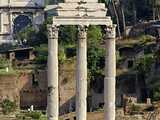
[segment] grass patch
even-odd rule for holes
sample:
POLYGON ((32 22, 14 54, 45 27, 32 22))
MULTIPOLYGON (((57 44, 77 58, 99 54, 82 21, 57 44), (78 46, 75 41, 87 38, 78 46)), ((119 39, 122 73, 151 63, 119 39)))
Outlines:
POLYGON ((0 69, 0 75, 17 75, 17 74, 16 70, 15 70, 11 68, 8 69, 8 72, 7 70, 3 68, 4 69, 0 69))
POLYGON ((18 113, 16 116, 16 120, 47 120, 47 116, 41 113, 43 112, 39 111, 34 111, 30 112, 26 111, 24 112, 18 113))

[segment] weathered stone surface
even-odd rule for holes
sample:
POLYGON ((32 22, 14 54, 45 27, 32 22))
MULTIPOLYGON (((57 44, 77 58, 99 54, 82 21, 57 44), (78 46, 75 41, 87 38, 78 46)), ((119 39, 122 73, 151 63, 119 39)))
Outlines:
POLYGON ((19 87, 18 89, 19 82, 16 76, 17 75, 1 75, 0 78, 0 102, 1 102, 5 99, 10 99, 8 100, 15 101, 18 105, 19 103, 19 99, 20 101, 19 96, 19 87))
POLYGON ((83 4, 73 3, 59 3, 58 6, 57 11, 57 15, 60 16, 88 16, 101 17, 105 17, 106 15, 107 9, 105 8, 105 4, 101 3, 87 3, 83 4))
POLYGON ((116 95, 116 50, 115 46, 116 48, 115 42, 116 32, 115 28, 117 28, 113 25, 114 26, 107 26, 106 29, 106 35, 105 39, 106 45, 105 43, 106 50, 105 71, 104 88, 104 109, 105 115, 104 120, 115 120, 115 111, 116 107, 115 103, 116 95))
POLYGON ((18 0, 0 0, 0 44, 3 43, 14 42, 13 39, 14 26, 16 18, 21 15, 27 16, 31 21, 36 29, 38 25, 43 23, 44 19, 44 0, 24 0, 26 1, 18 0))
POLYGON ((59 99, 60 111, 60 115, 61 115, 71 112, 75 111, 75 98, 76 92, 75 94, 76 90, 76 82, 75 77, 76 73, 74 72, 76 72, 75 67, 75 59, 73 63, 69 61, 66 61, 63 65, 62 67, 60 64, 59 72, 60 70, 59 81, 59 99))
MULTIPOLYGON (((108 29, 107 28, 106 35, 106 61, 105 82, 105 98, 104 96, 105 105, 104 110, 105 108, 105 120, 115 120, 115 73, 116 69, 115 48, 115 27, 112 26, 112 21, 110 17, 106 17, 106 15, 107 9, 106 9, 104 4, 99 3, 98 4, 96 0, 87 0, 81 1, 77 0, 75 1, 69 0, 65 0, 65 3, 59 3, 54 9, 54 13, 56 13, 57 14, 53 17, 53 21, 52 25, 56 26, 57 25, 78 25, 78 43, 77 58, 76 89, 76 119, 79 120, 86 120, 87 118, 87 105, 86 101, 87 97, 87 41, 87 37, 86 26, 93 25, 106 25, 108 29)), ((54 113, 54 106, 50 106, 50 109, 52 109, 53 115, 57 115, 57 114, 56 110, 54 113)), ((49 104, 54 104, 58 105, 58 103, 52 100, 49 104)), ((48 72, 54 71, 54 69, 48 69, 48 72)), ((57 76, 53 76, 51 78, 56 80, 57 76)), ((52 52, 51 48, 48 52, 52 52)), ((52 54, 57 56, 57 53, 52 54)), ((55 70, 57 70, 57 67, 55 67, 55 70)), ((48 111, 48 114, 52 113, 48 111)), ((55 63, 51 63, 50 65, 54 64, 55 63)), ((58 118, 56 116, 55 120, 58 118)))
POLYGON ((5 99, 10 99, 8 100, 15 101, 17 105, 18 106, 20 106, 22 108, 29 108, 33 104, 36 109, 40 109, 40 108, 44 109, 46 108, 47 98, 47 94, 46 96, 47 90, 47 86, 46 71, 40 70, 39 70, 35 73, 34 74, 34 79, 37 80, 37 86, 34 86, 33 83, 33 73, 30 71, 19 72, 17 78, 17 75, 1 75, 0 78, 0 102, 1 102, 5 99))
POLYGON ((35 7, 39 6, 40 8, 40 6, 43 7, 44 7, 44 0, 0 0, 0 6, 11 6, 16 7, 14 6, 19 7, 17 6, 22 7, 22 6, 25 7, 32 7, 30 6, 35 7))
POLYGON ((34 73, 30 71, 27 72, 27 71, 19 73, 20 74, 18 80, 19 84, 17 86, 18 90, 19 88, 20 99, 20 103, 19 103, 21 108, 28 108, 32 105, 35 107, 33 108, 40 109, 45 109, 47 104, 47 75, 45 70, 37 70, 37 72, 34 72, 34 73), (37 81, 37 83, 35 86, 34 81, 37 81))
POLYGON ((87 3, 83 4, 73 3, 59 3, 58 6, 57 12, 59 16, 88 16, 101 17, 105 17, 106 15, 107 9, 105 8, 105 4, 101 3, 87 3))
POLYGON ((58 27, 56 26, 51 26, 53 25, 49 26, 48 27, 48 91, 47 108, 47 114, 48 120, 58 120, 59 112, 59 100, 58 83, 58 27))
MULTIPOLYGON (((145 115, 124 115, 126 116, 122 115, 118 115, 118 117, 117 115, 115 120, 146 120, 146 119, 145 115)), ((104 120, 104 113, 102 112, 88 112, 87 115, 87 120, 104 120)), ((75 113, 70 113, 65 115, 64 115, 60 117, 62 120, 68 120, 66 119, 75 120, 74 117, 75 119, 75 113)), ((157 119, 152 119, 155 120, 159 120, 157 116, 157 119)))
POLYGON ((79 2, 98 2, 98 0, 63 0, 66 2, 72 3, 79 2))
POLYGON ((53 17, 53 25, 88 25, 86 26, 91 25, 112 25, 111 17, 107 16, 108 17, 101 17, 103 18, 99 17, 98 18, 96 17, 55 17, 57 16, 53 17))
POLYGON ((77 120, 86 120, 87 118, 87 26, 78 26, 78 44, 77 55, 76 76, 76 114, 77 120))

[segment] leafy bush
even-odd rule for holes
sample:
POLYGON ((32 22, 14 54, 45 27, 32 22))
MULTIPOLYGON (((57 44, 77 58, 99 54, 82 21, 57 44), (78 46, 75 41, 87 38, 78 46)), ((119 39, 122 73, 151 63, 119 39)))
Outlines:
POLYGON ((36 53, 37 51, 37 56, 35 60, 35 62, 39 64, 43 64, 47 63, 48 49, 48 45, 46 44, 41 44, 41 45, 35 48, 36 53))
POLYGON ((38 64, 43 64, 47 63, 47 56, 43 56, 41 55, 37 57, 36 56, 35 62, 38 64))
POLYGON ((40 46, 36 47, 35 46, 35 51, 39 53, 38 54, 47 56, 48 54, 48 45, 46 44, 41 44, 40 46))
POLYGON ((153 56, 152 55, 150 56, 151 55, 148 56, 146 55, 142 58, 137 59, 135 67, 136 71, 137 69, 139 73, 146 73, 150 72, 152 63, 154 62, 153 56))
POLYGON ((0 69, 3 68, 11 66, 10 65, 10 64, 9 60, 8 60, 4 58, 0 58, 0 69))
POLYGON ((34 112, 30 112, 25 115, 29 117, 30 117, 35 120, 39 120, 41 117, 42 113, 37 111, 32 111, 34 112))
POLYGON ((95 47, 100 45, 102 41, 102 35, 103 37, 101 30, 102 29, 98 26, 90 26, 88 30, 87 37, 88 41, 87 39, 88 44, 87 42, 88 46, 89 47, 95 47))
POLYGON ((26 116, 24 115, 16 114, 16 120, 26 120, 26 116))
POLYGON ((26 27, 26 28, 15 34, 14 38, 19 41, 21 41, 25 39, 26 41, 27 39, 27 45, 32 46, 37 46, 41 44, 45 44, 44 43, 46 44, 48 42, 47 33, 47 24, 51 24, 52 23, 52 19, 50 18, 49 18, 41 25, 39 25, 39 29, 38 30, 33 27, 35 26, 31 25, 26 27))
POLYGON ((5 99, 4 101, 3 99, 2 106, 2 110, 4 114, 8 114, 15 111, 16 109, 16 103, 11 101, 7 99, 5 99))
POLYGON ((43 115, 44 116, 40 116, 42 117, 38 120, 47 120, 47 116, 43 115))
POLYGON ((142 44, 146 44, 153 41, 154 39, 152 36, 148 35, 143 35, 139 37, 140 40, 142 44))
POLYGON ((134 104, 132 105, 131 106, 131 111, 134 112, 140 112, 140 106, 134 104))
POLYGON ((63 64, 66 59, 66 56, 64 48, 61 46, 60 46, 58 54, 58 59, 60 64, 63 64))
POLYGON ((152 97, 153 101, 159 101, 160 99, 160 87, 159 89, 160 86, 157 86, 157 87, 153 89, 153 99, 152 97))
POLYGON ((77 30, 76 26, 75 26, 69 25, 71 26, 61 26, 59 32, 59 40, 60 44, 64 46, 64 45, 69 44, 75 44, 75 42, 77 39, 77 30))
POLYGON ((26 112, 23 112, 16 114, 16 120, 47 120, 47 116, 41 112, 40 111, 36 111, 28 112, 24 111, 26 112))

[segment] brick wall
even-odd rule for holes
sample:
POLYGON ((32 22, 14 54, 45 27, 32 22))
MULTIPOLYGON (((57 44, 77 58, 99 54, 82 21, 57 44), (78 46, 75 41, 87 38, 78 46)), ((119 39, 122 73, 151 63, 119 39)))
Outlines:
POLYGON ((39 70, 39 71, 27 73, 21 73, 20 78, 19 76, 20 84, 20 104, 21 108, 27 108, 32 105, 34 105, 35 108, 40 109, 45 109, 47 104, 47 82, 46 71, 43 71, 39 70))
POLYGON ((14 75, 6 75, 8 76, 4 75, 0 75, 0 102, 1 102, 5 99, 10 99, 8 100, 15 101, 18 105, 19 101, 19 87, 18 89, 19 81, 18 82, 17 77, 14 75))

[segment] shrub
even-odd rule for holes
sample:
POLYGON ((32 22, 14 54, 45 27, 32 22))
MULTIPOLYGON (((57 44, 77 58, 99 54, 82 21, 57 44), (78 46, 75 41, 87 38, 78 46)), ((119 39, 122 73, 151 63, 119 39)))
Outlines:
POLYGON ((36 57, 35 62, 38 64, 46 64, 47 62, 47 56, 38 55, 40 56, 36 57))
POLYGON ((26 120, 26 116, 22 115, 16 114, 16 120, 26 120))
POLYGON ((135 70, 138 70, 139 73, 149 73, 151 69, 151 66, 154 61, 153 56, 151 55, 146 55, 142 58, 137 59, 135 67, 135 70))
POLYGON ((160 87, 159 89, 160 86, 158 86, 154 88, 153 91, 153 101, 157 101, 160 100, 160 87))
POLYGON ((42 114, 42 113, 37 111, 33 111, 33 112, 26 113, 28 114, 26 116, 30 117, 35 120, 39 120, 42 114))
POLYGON ((139 37, 140 40, 142 44, 146 44, 153 41, 154 39, 152 36, 148 35, 143 35, 139 37))
POLYGON ((4 114, 8 114, 15 111, 16 109, 16 103, 11 101, 7 99, 5 99, 2 103, 2 110, 4 114))
POLYGON ((10 66, 10 64, 9 60, 8 60, 4 58, 0 58, 0 69, 3 68, 10 66))
POLYGON ((39 54, 37 55, 42 55, 47 56, 48 54, 48 45, 46 44, 41 44, 40 46, 36 47, 35 46, 35 51, 39 54))
POLYGON ((43 115, 44 116, 41 116, 40 120, 47 120, 47 116, 43 115))
POLYGON ((134 112, 139 112, 140 110, 140 106, 133 104, 131 107, 131 111, 134 112))
POLYGON ((66 56, 64 48, 61 46, 60 46, 58 55, 58 59, 60 64, 63 64, 66 59, 66 56))

